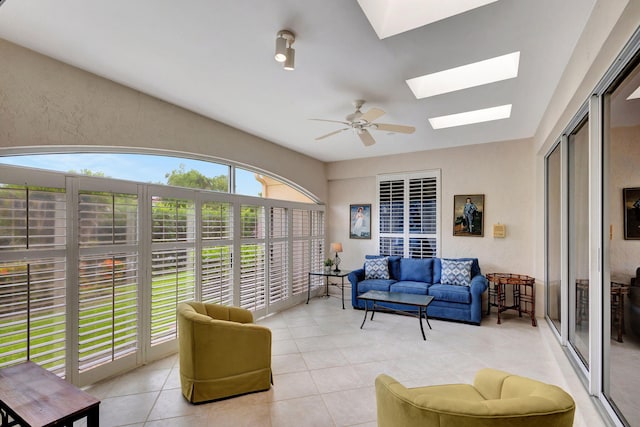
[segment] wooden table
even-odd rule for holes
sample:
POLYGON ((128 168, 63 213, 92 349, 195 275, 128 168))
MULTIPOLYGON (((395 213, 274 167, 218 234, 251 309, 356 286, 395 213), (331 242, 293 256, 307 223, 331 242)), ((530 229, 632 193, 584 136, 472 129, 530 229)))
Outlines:
POLYGON ((535 279, 525 275, 506 273, 492 273, 485 275, 489 283, 488 308, 487 313, 488 315, 492 306, 497 306, 498 318, 497 324, 501 324, 501 313, 506 310, 512 309, 518 311, 519 317, 522 317, 522 313, 529 314, 531 319, 532 326, 537 327, 537 322, 535 315, 535 279), (509 306, 506 305, 506 285, 512 286, 512 292, 513 304, 509 306))
MULTIPOLYGON (((625 295, 629 295, 630 285, 622 279, 615 279, 610 282, 610 301, 611 323, 612 327, 616 329, 617 337, 617 342, 623 342, 623 334, 627 332, 625 331, 624 306, 624 301, 625 295)), ((583 318, 588 320, 589 298, 589 279, 578 279, 576 282, 576 324, 581 324, 583 318)))
POLYGON ((616 327, 617 333, 617 342, 623 342, 622 334, 625 333, 624 306, 624 297, 629 294, 629 284, 620 282, 612 281, 610 285, 611 301, 611 323, 616 327))
POLYGON ((33 362, 28 361, 15 365, 0 369, 0 403, 1 427, 18 426, 27 427, 72 426, 73 422, 86 417, 87 427, 99 427, 99 407, 100 401, 54 374, 42 368, 33 362))

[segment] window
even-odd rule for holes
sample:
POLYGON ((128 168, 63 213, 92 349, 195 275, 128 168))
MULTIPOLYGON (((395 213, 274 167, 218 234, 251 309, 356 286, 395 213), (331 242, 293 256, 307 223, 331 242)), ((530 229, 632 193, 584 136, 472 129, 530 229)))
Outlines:
POLYGON ((176 305, 180 302, 193 299, 249 308, 256 318, 305 300, 309 268, 320 268, 324 254, 324 207, 314 204, 241 196, 217 191, 137 183, 94 176, 81 176, 0 165, 0 323, 0 339, 3 345, 0 367, 29 359, 81 386, 174 352, 177 333, 176 305))
POLYGON ((436 257, 439 251, 439 243, 438 239, 439 231, 439 171, 414 174, 383 176, 378 177, 379 244, 379 254, 384 255, 394 255, 413 258, 427 258, 436 257))

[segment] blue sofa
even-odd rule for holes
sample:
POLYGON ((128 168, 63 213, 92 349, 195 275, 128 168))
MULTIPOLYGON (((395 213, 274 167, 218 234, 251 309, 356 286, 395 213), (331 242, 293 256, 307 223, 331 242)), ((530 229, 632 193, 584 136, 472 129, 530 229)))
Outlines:
MULTIPOLYGON (((471 261, 470 286, 463 286, 445 283, 441 283, 442 259, 438 258, 415 259, 391 256, 387 258, 388 264, 388 279, 382 278, 373 278, 365 279, 365 270, 367 260, 364 267, 353 271, 347 276, 352 286, 352 304, 354 308, 365 309, 365 301, 357 298, 361 294, 371 290, 431 295, 435 297, 433 301, 428 307, 427 312, 429 317, 460 321, 479 325, 482 317, 482 295, 488 287, 487 279, 481 273, 477 258, 460 258, 452 261, 471 261)), ((381 303, 380 305, 399 310, 407 310, 407 306, 381 303)), ((367 255, 366 260, 384 258, 379 256, 367 255)))

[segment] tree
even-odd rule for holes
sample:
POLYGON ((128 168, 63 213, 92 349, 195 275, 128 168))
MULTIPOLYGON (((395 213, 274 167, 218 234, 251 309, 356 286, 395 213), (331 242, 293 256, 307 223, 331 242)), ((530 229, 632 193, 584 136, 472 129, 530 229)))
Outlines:
POLYGON ((82 169, 78 172, 71 168, 68 172, 70 173, 88 176, 99 177, 110 178, 104 172, 100 171, 93 171, 89 169, 82 169))
POLYGON ((226 175, 221 175, 209 178, 198 171, 193 169, 186 171, 184 164, 180 164, 178 170, 174 170, 170 173, 165 173, 165 178, 167 178, 167 185, 201 189, 224 192, 228 192, 228 179, 226 175))

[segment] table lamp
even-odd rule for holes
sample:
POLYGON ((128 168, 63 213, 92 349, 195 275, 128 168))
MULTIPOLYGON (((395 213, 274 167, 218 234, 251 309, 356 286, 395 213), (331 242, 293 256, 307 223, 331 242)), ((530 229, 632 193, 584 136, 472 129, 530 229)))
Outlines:
POLYGON ((337 273, 340 272, 339 265, 341 261, 341 260, 338 255, 338 252, 342 252, 343 251, 341 243, 331 243, 331 251, 335 251, 335 257, 334 262, 335 268, 333 271, 337 273))

